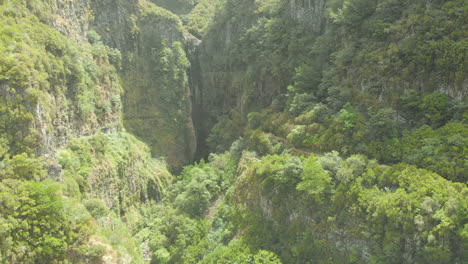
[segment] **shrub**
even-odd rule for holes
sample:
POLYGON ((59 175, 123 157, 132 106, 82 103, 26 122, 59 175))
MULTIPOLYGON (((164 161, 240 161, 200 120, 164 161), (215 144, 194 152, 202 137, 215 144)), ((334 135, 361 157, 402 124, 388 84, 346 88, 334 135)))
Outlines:
POLYGON ((88 211, 93 217, 97 218, 105 216, 109 213, 109 210, 102 200, 96 199, 87 199, 89 200, 84 200, 83 203, 88 211))

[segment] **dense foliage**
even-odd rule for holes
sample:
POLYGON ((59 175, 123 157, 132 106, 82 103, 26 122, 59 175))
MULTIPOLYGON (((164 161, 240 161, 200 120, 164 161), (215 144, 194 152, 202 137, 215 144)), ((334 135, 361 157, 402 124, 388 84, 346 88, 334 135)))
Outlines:
MULTIPOLYGON (((42 23, 22 5, 17 1, 4 3, 0 6, 1 18, 0 36, 1 34, 0 51, 2 55, 0 59, 0 78, 1 88, 0 106, 1 120, 0 129, 1 155, 6 151, 17 154, 42 152, 43 149, 49 147, 42 137, 54 133, 53 122, 61 122, 68 119, 70 123, 81 127, 82 132, 88 132, 98 127, 108 128, 118 126, 121 107, 120 102, 120 87, 116 82, 115 68, 109 63, 111 54, 110 49, 97 40, 91 44, 81 45, 69 40, 57 31, 42 23), (43 120, 48 126, 38 127, 38 119, 43 120), (97 89, 102 85, 107 89, 97 89), (56 116, 59 112, 63 116, 56 116)), ((42 7, 41 11, 44 16, 48 14, 47 9, 42 7)))
MULTIPOLYGON (((206 141, 211 151, 222 153, 238 138, 244 152, 238 165, 234 186, 228 190, 221 207, 215 199, 207 210, 205 200, 213 199, 208 189, 201 191, 203 208, 209 216, 212 209, 228 206, 230 213, 222 218, 233 223, 234 240, 222 243, 228 248, 240 244, 247 248, 273 251, 286 263, 462 263, 466 261, 466 198, 468 134, 466 92, 466 3, 462 1, 403 1, 383 0, 325 1, 323 8, 320 1, 295 1, 268 0, 264 1, 227 1, 204 36, 199 57, 206 115, 217 118, 206 141), (269 107, 262 107, 269 98, 275 98, 269 107)), ((215 248, 202 262, 212 254, 219 254, 215 248)), ((199 121, 210 127, 209 121, 199 121)))
POLYGON ((88 239, 94 232, 90 225, 91 216, 82 205, 72 200, 63 197, 61 185, 54 181, 45 179, 47 174, 42 160, 29 157, 25 154, 4 158, 0 163, 0 223, 1 229, 0 252, 0 263, 60 263, 70 257, 77 260, 98 258, 103 255, 94 255, 100 248, 87 243, 88 239))
POLYGON ((125 258, 143 263, 142 254, 127 226, 121 223, 120 217, 121 211, 132 215, 132 208, 143 202, 159 200, 161 188, 171 179, 163 163, 152 159, 146 146, 128 134, 118 133, 107 136, 99 134, 93 137, 72 141, 60 155, 60 165, 57 161, 57 146, 70 138, 94 133, 99 130, 106 131, 118 130, 121 126, 121 89, 116 72, 121 66, 121 53, 103 44, 99 35, 94 31, 87 32, 85 39, 68 38, 49 25, 53 15, 53 6, 42 1, 0 1, 0 214, 0 263, 101 263, 104 257, 115 260, 125 258), (118 178, 106 179, 117 184, 116 189, 128 188, 124 200, 113 194, 118 203, 113 207, 115 202, 104 195, 98 196, 97 183, 104 189, 106 176, 118 178), (117 233, 112 229, 120 223, 122 232, 117 233), (122 182, 127 177, 131 184, 122 182), (134 190, 133 196, 126 196, 134 190), (145 179, 141 184, 138 180, 145 179))
POLYGON ((187 167, 165 197, 164 203, 148 211, 145 226, 137 236, 147 241, 153 253, 152 263, 266 263, 256 259, 261 255, 273 263, 346 263, 461 263, 466 259, 465 249, 468 238, 466 234, 467 189, 465 184, 451 182, 432 172, 404 164, 383 166, 363 155, 353 155, 344 159, 335 151, 318 157, 313 155, 306 157, 296 154, 277 154, 260 157, 254 152, 248 151, 242 141, 237 141, 228 153, 211 155, 209 162, 187 167))
POLYGON ((466 263, 468 259, 468 182, 467 23, 468 6, 464 0, 339 0, 317 1, 276 0, 141 0, 127 8, 125 1, 92 1, 83 10, 83 23, 75 33, 68 32, 54 1, 0 1, 0 263, 371 263, 466 263), (162 156, 167 155, 173 169, 180 165, 174 156, 191 156, 191 92, 196 93, 194 103, 203 120, 194 120, 211 131, 205 142, 212 154, 191 165, 183 167, 178 175, 170 175, 162 156), (198 48, 191 45, 197 42, 186 31, 203 40, 198 48), (109 14, 123 15, 110 24, 109 14), (91 7, 104 9, 99 13, 86 9, 91 7), (181 42, 189 38, 190 45, 181 42))
MULTIPOLYGON (((224 48, 213 51, 221 56, 205 55, 201 58, 207 60, 214 66, 205 65, 211 70, 228 67, 246 74, 228 76, 244 83, 242 97, 242 114, 219 117, 208 140, 211 151, 227 148, 245 128, 245 120, 249 119, 251 130, 259 129, 285 139, 297 149, 321 153, 335 150, 345 155, 361 153, 387 164, 405 162, 434 171, 451 180, 466 182, 467 114, 466 91, 466 55, 465 12, 467 7, 464 1, 443 1, 427 3, 423 1, 366 1, 326 1, 323 14, 318 15, 307 5, 279 0, 255 1, 255 4, 227 2, 224 10, 217 17, 216 23, 206 37, 206 48, 216 44, 224 48), (269 97, 273 94, 264 91, 263 85, 272 81, 284 85, 269 108, 246 115, 252 109, 258 109, 259 91, 269 97), (234 19, 247 14, 253 14, 243 27, 229 33, 241 36, 223 46, 224 28, 234 19), (313 27, 321 24, 327 24, 326 29, 313 27)), ((228 86, 228 90, 240 90, 235 85, 236 81, 218 83, 228 86)), ((251 138, 252 133, 247 131, 244 136, 251 138)))

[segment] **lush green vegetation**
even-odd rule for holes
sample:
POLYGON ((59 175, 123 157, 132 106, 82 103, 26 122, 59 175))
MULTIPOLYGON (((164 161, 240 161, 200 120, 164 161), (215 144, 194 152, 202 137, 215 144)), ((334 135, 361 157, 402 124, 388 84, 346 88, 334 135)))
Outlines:
POLYGON ((152 263, 282 263, 363 263, 462 263, 466 258, 465 250, 467 239, 466 231, 467 189, 465 184, 451 182, 432 172, 404 164, 383 166, 363 155, 353 155, 347 158, 340 157, 336 151, 319 157, 287 154, 279 154, 260 156, 250 150, 243 140, 235 143, 228 153, 210 156, 208 163, 203 162, 186 168, 166 194, 163 205, 159 205, 145 212, 143 228, 136 236, 147 242, 153 253, 152 263))
POLYGON ((467 27, 467 1, 383 0, 328 0, 321 6, 314 1, 252 0, 167 0, 141 1, 124 9, 124 0, 93 3, 87 8, 113 5, 107 10, 87 14, 95 24, 80 37, 68 38, 54 28, 58 19, 53 1, 0 1, 0 263, 430 263, 464 263, 468 261, 468 180, 467 27), (205 141, 213 154, 196 163, 183 167, 178 175, 171 175, 161 156, 168 155, 171 166, 180 166, 174 156, 189 157, 192 150, 189 82, 200 84, 204 114, 211 133, 205 141), (185 29, 203 41, 197 52, 190 50, 197 66, 192 68, 182 38, 185 29), (126 14, 120 23, 109 23, 109 14, 126 14), (141 142, 121 127, 124 111, 126 128, 150 145, 141 142))
MULTIPOLYGON (((463 32, 466 18, 463 14, 467 7, 464 1, 427 2, 423 1, 327 1, 325 13, 317 21, 307 16, 313 11, 307 5, 288 6, 285 1, 270 0, 253 4, 228 2, 204 41, 206 46, 221 45, 225 36, 223 30, 230 19, 250 14, 255 19, 245 22, 246 26, 229 33, 238 36, 213 55, 204 55, 208 71, 226 67, 232 68, 237 74, 226 78, 241 78, 243 93, 244 113, 220 118, 208 139, 212 151, 225 150, 234 139, 244 133, 248 139, 253 133, 243 130, 248 122, 251 130, 261 130, 282 138, 299 150, 321 153, 335 150, 345 155, 361 153, 387 164, 405 162, 434 171, 451 180, 466 182, 467 114, 466 93, 466 60, 460 59, 466 56, 466 36, 463 32), (268 83, 272 80, 284 84, 270 107, 246 116, 247 108, 258 109, 258 89, 265 89, 257 83, 268 83), (331 21, 324 30, 313 26, 331 21), (245 75, 239 75, 236 71, 243 71, 245 75), (447 54, 454 52, 456 58, 447 54)), ((217 83, 233 90, 240 90, 231 83, 217 83)), ((222 110, 213 105, 213 113, 222 110)), ((222 95, 208 89, 217 97, 222 95)))
MULTIPOLYGON (((468 129, 466 90, 466 5, 465 1, 405 1, 379 0, 325 1, 325 9, 299 1, 227 1, 204 36, 200 58, 202 70, 205 115, 218 118, 207 140, 210 150, 219 153, 229 149, 230 143, 241 137, 235 144, 245 149, 236 171, 234 185, 220 204, 229 208, 228 221, 233 223, 234 240, 223 243, 222 249, 241 244, 248 249, 273 251, 286 263, 462 263, 466 261, 466 200, 468 129), (262 107, 263 98, 275 98, 269 107, 262 107)), ((207 214, 214 208, 222 210, 215 199, 207 214)), ((200 200, 208 200, 212 196, 207 194, 200 200)), ((216 249, 204 257, 218 254, 216 249)))
POLYGON ((59 161, 63 169, 63 181, 67 187, 67 196, 76 198, 95 199, 104 201, 107 207, 117 213, 125 213, 127 209, 140 203, 160 200, 162 191, 171 181, 172 176, 167 171, 164 163, 151 157, 147 146, 130 135, 125 133, 103 134, 99 133, 91 137, 85 137, 71 141, 66 149, 59 153, 59 161))
POLYGON ((195 5, 193 9, 187 17, 188 18, 187 27, 186 25, 188 31, 193 34, 197 37, 202 38, 207 32, 213 24, 213 20, 216 15, 224 7, 225 0, 218 0, 214 1, 206 0, 198 0, 195 5))
MULTIPOLYGON (((111 128, 119 125, 119 121, 121 107, 120 100, 120 89, 114 67, 109 63, 112 52, 97 39, 88 44, 80 46, 47 25, 40 22, 36 16, 30 13, 17 1, 4 3, 0 7, 1 16, 0 33, 1 37, 0 48, 0 83, 1 87, 0 108, 1 117, 0 130, 0 141, 3 149, 0 153, 3 157, 5 150, 13 154, 41 152, 45 148, 49 147, 39 138, 54 133, 53 123, 62 122, 68 118, 70 123, 81 127, 82 132, 94 131, 96 127, 111 128), (36 119, 41 119, 44 124, 41 132, 36 119), (107 88, 98 90, 99 86, 107 88), (59 112, 63 116, 56 116, 59 112)), ((40 14, 47 15, 47 9, 37 9, 44 11, 40 14)))
MULTIPOLYGON (((104 45, 96 32, 90 31, 87 35, 88 42, 68 38, 48 25, 52 15, 52 6, 42 1, 1 1, 0 6, 0 159, 0 223, 1 229, 0 252, 0 263, 101 263, 104 255, 118 255, 121 250, 110 241, 103 227, 108 224, 96 225, 95 218, 106 216, 110 213, 103 201, 87 197, 84 193, 89 186, 86 181, 88 174, 97 175, 93 169, 96 162, 86 148, 81 146, 79 141, 73 142, 69 150, 65 150, 61 156, 64 174, 50 173, 60 166, 49 154, 57 152, 56 146, 69 137, 116 129, 121 126, 121 88, 116 74, 121 64, 120 52, 104 45), (82 151, 72 157, 66 155, 73 152, 72 148, 82 151), (43 154, 47 159, 35 157, 43 154)), ((120 155, 133 154, 135 158, 125 157, 126 171, 121 172, 122 177, 132 174, 134 169, 140 176, 148 179, 144 192, 139 188, 138 199, 156 200, 158 192, 168 174, 163 165, 151 159, 145 146, 127 134, 115 134, 103 143, 102 135, 97 135, 93 143, 102 149, 91 149, 103 155, 109 165, 111 155, 109 145, 114 144, 122 149, 112 151, 113 157, 124 159, 120 155), (136 160, 139 165, 128 164, 136 160)), ((134 259, 143 259, 137 245, 123 242, 124 234, 117 241, 132 251, 134 259)), ((114 165, 109 175, 116 174, 118 165, 114 165)), ((136 203, 132 201, 122 201, 127 206, 136 203)), ((119 212, 114 217, 120 219, 119 212)))
POLYGON ((71 257, 75 260, 99 257, 94 254, 100 249, 86 242, 93 233, 90 223, 91 217, 84 207, 71 199, 63 198, 61 185, 52 180, 46 180, 47 175, 43 160, 30 157, 26 154, 23 154, 4 158, 0 163, 0 222, 2 239, 0 241, 0 263, 35 263, 39 262, 60 263, 71 257))

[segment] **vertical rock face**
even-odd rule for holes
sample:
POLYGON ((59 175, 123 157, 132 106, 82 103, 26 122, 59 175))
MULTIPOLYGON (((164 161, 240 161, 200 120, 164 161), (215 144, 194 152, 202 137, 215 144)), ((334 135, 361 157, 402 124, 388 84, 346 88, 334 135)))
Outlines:
POLYGON ((53 27, 60 31, 63 34, 78 40, 86 36, 86 34, 89 29, 90 23, 92 20, 92 11, 89 4, 90 1, 86 0, 76 0, 74 1, 57 1, 51 4, 54 10, 55 15, 52 22, 53 27))
POLYGON ((204 143, 217 118, 233 109, 245 113, 254 108, 258 109, 268 105, 272 99, 272 95, 276 95, 282 86, 278 80, 264 72, 256 76, 257 81, 253 82, 250 74, 249 62, 242 57, 241 45, 240 40, 245 33, 246 29, 251 27, 258 18, 254 11, 254 6, 248 1, 241 1, 239 10, 233 10, 236 8, 227 6, 216 22, 214 26, 209 30, 203 40, 194 52, 190 56, 192 64, 191 73, 191 85, 194 107, 193 116, 197 133, 198 147, 197 156, 205 156, 208 152, 204 143), (232 11, 235 15, 231 16, 225 15, 232 11))
POLYGON ((124 90, 123 99, 124 127, 130 132, 150 145, 153 155, 166 156, 169 164, 176 167, 192 161, 195 150, 195 136, 191 116, 190 90, 188 84, 187 70, 189 66, 182 44, 184 40, 182 26, 178 17, 173 14, 146 1, 130 1, 117 5, 110 1, 95 1, 92 5, 95 12, 94 26, 101 36, 106 44, 119 50, 122 55, 122 65, 120 73, 121 81, 124 90))
MULTIPOLYGON (((195 135, 191 117, 192 110, 187 72, 190 65, 184 50, 184 31, 180 20, 176 15, 145 0, 106 1, 88 0, 68 1, 55 1, 46 4, 39 1, 33 1, 20 7, 25 8, 24 12, 37 17, 42 23, 26 18, 10 22, 20 24, 23 31, 33 37, 24 41, 26 49, 20 50, 24 55, 22 72, 30 73, 29 80, 22 82, 0 82, 0 91, 5 105, 25 104, 24 112, 33 115, 16 139, 11 139, 13 151, 21 152, 20 143, 26 140, 37 139, 38 143, 31 143, 37 155, 48 157, 55 164, 56 150, 67 144, 71 138, 93 135, 98 132, 110 133, 121 130, 122 126, 148 144, 154 156, 166 157, 170 165, 177 167, 192 161, 196 146, 195 135), (37 32, 31 32, 30 27, 38 27, 37 32)), ((61 171, 52 164, 52 171, 61 171)))
POLYGON ((191 161, 195 147, 194 131, 191 119, 191 106, 187 72, 189 65, 182 43, 184 39, 180 21, 175 15, 146 1, 91 1, 87 0, 53 1, 32 0, 0 2, 0 52, 0 163, 6 154, 13 156, 23 154, 44 158, 50 177, 62 182, 69 197, 78 196, 103 200, 108 208, 118 211, 139 203, 158 199, 166 180, 172 176, 166 172, 165 163, 152 158, 146 145, 123 131, 123 126, 149 144, 153 155, 167 156, 172 165, 177 166, 191 161))
MULTIPOLYGON (((198 145, 202 145, 217 118, 233 109, 244 114, 261 109, 271 104, 274 98, 285 90, 290 83, 294 68, 283 67, 279 72, 277 65, 265 64, 265 57, 277 56, 276 51, 265 46, 272 39, 264 39, 262 43, 254 43, 249 37, 249 31, 253 28, 263 26, 263 18, 270 16, 259 9, 260 2, 243 0, 238 2, 228 1, 223 11, 218 15, 214 24, 208 32, 194 54, 192 54, 191 87, 193 96, 195 125, 198 133, 198 145), (256 48, 250 45, 259 45, 256 48)), ((325 26, 324 12, 326 11, 324 0, 291 0, 288 5, 278 6, 277 15, 280 19, 284 19, 296 24, 307 25, 307 32, 313 35, 323 31, 325 26)), ((278 64, 288 60, 288 51, 284 51, 278 58, 278 64)), ((288 41, 288 39, 276 39, 275 42, 288 41)))
MULTIPOLYGON (((44 156, 54 162, 57 149, 61 148, 72 138, 92 135, 100 131, 107 133, 120 130, 122 125, 121 118, 122 107, 120 98, 122 90, 116 70, 111 61, 108 50, 99 43, 90 43, 86 39, 92 14, 88 1, 58 1, 46 5, 34 0, 27 7, 32 14, 43 20, 44 24, 26 18, 17 22, 21 30, 25 31, 31 37, 23 42, 31 46, 31 50, 38 49, 34 54, 29 55, 26 71, 30 79, 28 85, 23 86, 12 83, 5 84, 4 88, 10 91, 14 90, 25 98, 30 94, 33 100, 24 103, 34 116, 32 124, 34 132, 30 133, 39 140, 34 147, 37 155, 44 156), (37 32, 29 32, 29 26, 36 28, 37 32)), ((52 167, 52 171, 60 170, 52 167)), ((29 52, 26 48, 22 52, 29 52)))
POLYGON ((289 11, 291 17, 297 20, 307 21, 311 22, 310 24, 312 27, 313 31, 320 31, 322 26, 324 25, 324 14, 326 11, 325 0, 289 0, 290 4, 289 11))
MULTIPOLYGON (((242 0, 228 1, 192 56, 191 84, 194 106, 194 116, 200 147, 218 117, 228 113, 233 109, 244 114, 267 107, 278 94, 285 93, 288 86, 295 83, 296 70, 303 65, 308 65, 318 81, 307 89, 322 100, 336 101, 337 91, 350 91, 372 97, 378 103, 383 103, 396 108, 396 100, 407 90, 415 89, 423 93, 438 91, 456 100, 466 100, 468 89, 465 71, 466 64, 457 59, 464 52, 458 35, 462 34, 458 29, 463 19, 454 17, 447 23, 445 35, 453 37, 446 42, 439 39, 437 44, 431 44, 441 32, 425 33, 420 30, 428 25, 422 25, 417 33, 407 21, 404 13, 392 14, 393 20, 386 25, 380 38, 375 28, 369 28, 370 24, 392 10, 391 6, 370 7, 355 22, 350 14, 347 22, 341 22, 327 12, 341 12, 346 8, 346 4, 340 7, 330 1, 320 0, 258 1, 242 0), (387 34, 393 34, 394 38, 387 38, 387 34), (348 25, 349 21, 354 21, 352 26, 348 25), (405 26, 396 26, 401 22, 405 26)), ((436 12, 439 7, 428 4, 425 8, 427 12, 436 12)), ((443 23, 433 18, 436 25, 443 23)))

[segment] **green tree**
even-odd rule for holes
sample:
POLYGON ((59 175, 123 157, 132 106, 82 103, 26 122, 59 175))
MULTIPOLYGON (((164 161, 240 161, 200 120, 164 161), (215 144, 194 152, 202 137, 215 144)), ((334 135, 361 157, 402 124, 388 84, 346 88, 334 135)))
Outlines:
POLYGON ((297 186, 297 190, 304 191, 313 196, 318 200, 325 198, 321 195, 330 190, 332 177, 325 171, 324 171, 320 163, 318 163, 317 158, 313 156, 311 156, 304 161, 304 166, 302 176, 302 180, 297 186))
POLYGON ((448 98, 444 95, 439 92, 434 92, 423 97, 421 104, 419 106, 420 110, 424 113, 425 117, 428 118, 433 126, 437 127, 441 125, 446 121, 448 114, 448 98))
POLYGON ((0 180, 7 179, 31 180, 35 180, 37 181, 45 179, 47 174, 46 170, 44 168, 43 160, 38 158, 31 158, 28 154, 24 153, 22 154, 11 157, 11 158, 7 156, 4 160, 0 161, 0 180))
POLYGON ((1 258, 1 262, 15 263, 56 263, 64 260, 69 243, 71 243, 71 228, 64 213, 64 209, 62 199, 59 193, 59 185, 51 181, 38 182, 30 181, 24 181, 16 179, 5 179, 0 182, 0 217, 1 233, 0 248, 2 252, 1 258))

